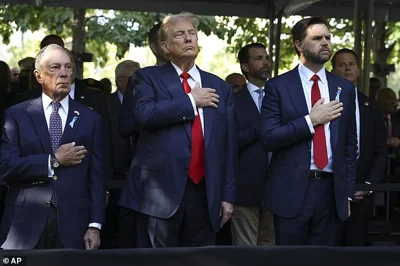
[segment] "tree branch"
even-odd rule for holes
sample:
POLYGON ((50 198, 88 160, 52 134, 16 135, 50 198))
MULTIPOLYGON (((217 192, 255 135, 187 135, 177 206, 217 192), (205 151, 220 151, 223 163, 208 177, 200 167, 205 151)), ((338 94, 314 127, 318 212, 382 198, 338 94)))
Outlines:
POLYGON ((89 17, 85 20, 85 24, 90 20, 96 18, 107 18, 107 17, 103 15, 97 16, 98 15, 94 15, 89 17))

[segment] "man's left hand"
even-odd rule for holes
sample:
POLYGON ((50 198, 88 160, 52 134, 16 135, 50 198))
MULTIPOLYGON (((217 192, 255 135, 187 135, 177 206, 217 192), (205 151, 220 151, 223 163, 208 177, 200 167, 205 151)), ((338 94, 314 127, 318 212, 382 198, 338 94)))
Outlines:
POLYGON ((88 250, 95 250, 99 247, 101 242, 100 239, 100 230, 95 228, 88 228, 86 232, 84 237, 85 249, 88 250))
POLYGON ((370 193, 367 191, 357 191, 354 196, 354 201, 357 202, 358 202, 364 199, 364 197, 365 197, 370 193))
POLYGON ((229 220, 232 214, 233 210, 233 204, 228 202, 222 201, 221 204, 221 217, 220 228, 229 220))

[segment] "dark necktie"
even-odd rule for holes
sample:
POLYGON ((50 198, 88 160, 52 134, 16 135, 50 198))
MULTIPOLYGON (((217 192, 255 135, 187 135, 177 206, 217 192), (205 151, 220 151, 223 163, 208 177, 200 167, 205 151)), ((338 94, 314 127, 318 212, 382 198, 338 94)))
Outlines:
POLYGON ((383 118, 385 119, 385 124, 387 131, 387 137, 391 137, 392 135, 392 127, 389 115, 387 115, 383 118))
MULTIPOLYGON (((321 170, 325 168, 328 163, 328 159, 326 143, 326 139, 324 129, 324 124, 320 124, 314 127, 315 132, 313 138, 313 146, 314 164, 321 170)), ((319 78, 317 74, 312 77, 313 82, 314 82, 312 86, 311 97, 312 107, 321 97, 320 91, 318 83, 319 78)))
MULTIPOLYGON (((53 102, 51 103, 53 110, 50 116, 49 128, 49 132, 52 145, 52 150, 54 154, 58 148, 60 145, 60 141, 62 134, 62 121, 60 116, 58 112, 61 105, 59 102, 53 102)), ((54 191, 54 186, 53 188, 53 192, 51 200, 51 202, 54 206, 58 206, 57 205, 56 195, 54 191)))
MULTIPOLYGON (((205 166, 204 168, 205 155, 204 140, 201 123, 199 111, 197 110, 198 115, 193 119, 191 131, 192 135, 192 148, 189 168, 189 172, 188 174, 190 179, 196 184, 203 180, 205 175, 205 166)), ((191 76, 186 72, 182 72, 181 76, 183 80, 182 83, 184 90, 187 94, 191 92, 191 88, 188 82, 188 78, 191 76)))

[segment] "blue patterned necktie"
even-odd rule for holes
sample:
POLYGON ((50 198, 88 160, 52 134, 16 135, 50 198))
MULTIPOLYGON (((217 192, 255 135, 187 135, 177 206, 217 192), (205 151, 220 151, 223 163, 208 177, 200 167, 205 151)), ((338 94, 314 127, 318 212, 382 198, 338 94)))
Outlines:
MULTIPOLYGON (((60 116, 58 112, 61 105, 59 102, 53 102, 51 103, 53 110, 50 116, 49 127, 49 132, 52 145, 52 150, 54 154, 58 148, 60 145, 60 141, 62 134, 62 121, 60 116)), ((52 205, 57 206, 57 204, 56 195, 54 191, 54 186, 53 188, 53 192, 51 200, 52 205)))
POLYGON ((262 101, 264 96, 264 89, 261 88, 254 91, 257 92, 259 94, 258 97, 258 106, 257 106, 259 111, 261 112, 262 101))

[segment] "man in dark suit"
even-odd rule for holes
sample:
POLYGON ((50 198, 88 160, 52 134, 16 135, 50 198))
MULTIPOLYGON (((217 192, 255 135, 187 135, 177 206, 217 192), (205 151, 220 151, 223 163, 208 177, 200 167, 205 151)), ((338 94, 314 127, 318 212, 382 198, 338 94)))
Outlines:
POLYGON ((138 211, 138 223, 143 223, 146 229, 139 237, 143 237, 152 247, 199 246, 215 244, 215 233, 230 217, 235 196, 235 181, 237 152, 232 90, 229 85, 219 78, 209 73, 200 70, 194 63, 198 53, 196 18, 193 14, 184 13, 166 17, 161 26, 160 36, 161 46, 171 61, 165 65, 145 68, 137 71, 134 82, 135 90, 135 117, 140 133, 138 148, 120 198, 119 205, 138 211))
POLYGON ((103 171, 103 142, 100 116, 86 107, 72 100, 68 96, 71 86, 74 68, 72 59, 68 51, 61 47, 53 44, 41 49, 36 58, 35 67, 35 75, 44 90, 41 97, 15 105, 6 111, 4 128, 0 150, 0 174, 9 186, 9 193, 6 199, 6 207, 0 231, 0 240, 3 249, 23 249, 76 248, 97 249, 100 243, 100 231, 104 216, 105 196, 105 185, 103 171))
MULTIPOLYGON (((356 122, 358 146, 358 159, 356 184, 373 184, 380 183, 384 177, 387 166, 387 158, 388 154, 386 140, 387 136, 384 125, 383 115, 377 103, 356 89, 356 122)), ((361 246, 365 245, 368 231, 368 224, 369 220, 372 216, 373 204, 373 198, 370 191, 357 191, 355 194, 351 203, 351 217, 344 223, 342 245, 347 246, 361 246)), ((355 85, 360 72, 357 55, 354 51, 345 48, 337 51, 332 58, 332 67, 334 73, 350 81, 355 85)))
MULTIPOLYGON (((107 96, 106 100, 107 104, 107 112, 109 116, 111 137, 113 180, 125 180, 128 171, 132 160, 132 145, 130 137, 122 137, 119 131, 120 123, 120 111, 123 97, 128 81, 136 70, 140 69, 140 65, 136 62, 129 60, 125 60, 117 65, 115 72, 115 78, 117 91, 107 96)), ((112 240, 112 235, 118 232, 116 246, 120 248, 127 248, 136 246, 136 240, 134 235, 136 235, 135 220, 130 218, 129 213, 133 210, 121 208, 119 209, 117 204, 122 189, 109 189, 110 197, 106 212, 106 222, 102 234, 102 248, 110 248, 114 247, 112 240), (116 218, 120 215, 121 219, 116 218)))
POLYGON ((264 45, 259 43, 251 43, 241 48, 238 54, 238 57, 243 74, 248 80, 247 87, 234 95, 235 109, 235 117, 237 122, 238 130, 239 166, 236 190, 236 200, 231 220, 232 236, 232 242, 236 245, 273 245, 275 241, 273 225, 273 215, 267 210, 261 207, 261 203, 264 187, 268 162, 268 153, 263 149, 260 137, 261 112, 261 105, 264 94, 264 86, 270 75, 269 56, 264 45))
POLYGON ((336 245, 337 227, 339 220, 345 221, 350 214, 350 201, 354 196, 355 190, 357 139, 355 117, 355 89, 352 83, 325 70, 324 65, 331 57, 331 36, 326 21, 319 17, 310 17, 300 21, 293 27, 292 32, 295 50, 300 57, 300 64, 294 69, 268 81, 262 108, 262 126, 261 133, 265 148, 273 154, 267 173, 267 177, 263 201, 263 205, 275 215, 274 219, 277 245, 336 245))

